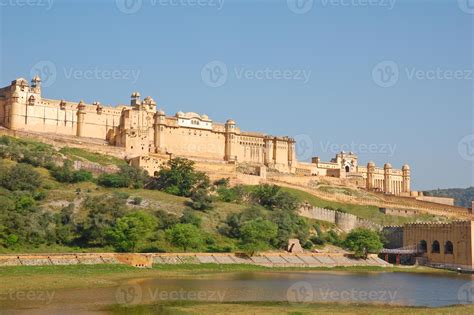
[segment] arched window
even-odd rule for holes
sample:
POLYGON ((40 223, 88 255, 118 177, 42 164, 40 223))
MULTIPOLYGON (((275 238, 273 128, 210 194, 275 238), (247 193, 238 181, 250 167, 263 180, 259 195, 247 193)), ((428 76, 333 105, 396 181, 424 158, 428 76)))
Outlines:
POLYGON ((440 245, 438 241, 436 240, 432 243, 432 247, 431 252, 434 253, 440 253, 440 245))
POLYGON ((427 242, 425 240, 421 240, 419 244, 419 248, 420 252, 425 253, 427 252, 427 242))
POLYGON ((453 254, 453 243, 451 241, 447 241, 445 244, 445 246, 444 253, 447 254, 453 254))

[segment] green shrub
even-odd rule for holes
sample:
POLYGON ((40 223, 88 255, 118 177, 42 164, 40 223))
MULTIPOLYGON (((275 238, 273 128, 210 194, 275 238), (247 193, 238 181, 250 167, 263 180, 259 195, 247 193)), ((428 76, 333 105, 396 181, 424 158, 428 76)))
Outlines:
POLYGON ((192 202, 191 201, 190 205, 193 209, 203 211, 207 210, 212 209, 213 205, 212 204, 212 198, 209 194, 205 189, 198 189, 198 190, 192 192, 191 198, 192 202))
POLYGON ((350 250, 354 251, 356 257, 367 259, 368 253, 377 253, 384 247, 377 232, 367 229, 362 228, 358 228, 353 230, 348 234, 344 243, 350 250))

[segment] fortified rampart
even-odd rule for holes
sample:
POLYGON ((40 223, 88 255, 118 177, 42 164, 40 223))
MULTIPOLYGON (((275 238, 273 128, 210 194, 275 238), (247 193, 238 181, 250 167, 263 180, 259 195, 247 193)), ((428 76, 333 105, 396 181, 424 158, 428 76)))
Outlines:
MULTIPOLYGON (((41 134, 51 138, 62 137, 79 146, 82 138, 85 143, 92 143, 105 146, 99 152, 108 151, 115 155, 121 155, 152 174, 158 169, 164 157, 178 156, 196 160, 206 160, 206 164, 212 164, 209 161, 237 164, 247 163, 267 167, 268 171, 305 176, 323 176, 347 179, 357 186, 389 194, 411 196, 409 166, 405 165, 401 170, 394 169, 387 163, 382 170, 371 163, 366 167, 359 166, 356 154, 342 152, 329 162, 323 162, 314 157, 312 163, 297 162, 294 139, 286 136, 273 136, 257 132, 242 131, 232 118, 223 123, 214 122, 206 115, 202 115, 192 112, 185 113, 181 111, 172 116, 166 115, 164 111, 157 108, 157 103, 149 96, 142 99, 138 92, 132 93, 130 105, 104 106, 98 101, 89 104, 83 101, 76 102, 43 98, 40 78, 36 76, 29 84, 23 77, 12 81, 10 85, 0 89, 0 125, 12 131, 41 134), (118 148, 119 152, 115 150, 106 148, 118 148)), ((266 176, 259 174, 262 179, 266 176)))
POLYGON ((378 230, 382 227, 368 220, 360 218, 352 214, 323 208, 314 207, 308 204, 305 204, 300 207, 299 211, 299 215, 309 218, 329 222, 335 224, 337 227, 346 232, 348 232, 355 228, 362 227, 378 230))

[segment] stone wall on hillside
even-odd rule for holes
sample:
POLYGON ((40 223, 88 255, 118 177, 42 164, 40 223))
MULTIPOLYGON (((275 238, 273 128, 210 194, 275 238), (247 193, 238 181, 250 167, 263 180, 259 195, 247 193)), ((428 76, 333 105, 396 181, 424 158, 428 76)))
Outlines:
POLYGON ((343 231, 348 232, 355 228, 362 227, 376 230, 380 230, 381 226, 378 225, 369 220, 358 217, 352 214, 323 208, 314 207, 308 204, 305 204, 300 207, 299 214, 304 217, 329 222, 334 224, 343 231))

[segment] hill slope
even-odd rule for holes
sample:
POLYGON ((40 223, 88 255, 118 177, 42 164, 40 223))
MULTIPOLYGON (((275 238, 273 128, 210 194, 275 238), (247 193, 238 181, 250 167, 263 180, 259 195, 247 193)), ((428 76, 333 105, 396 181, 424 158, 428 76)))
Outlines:
POLYGON ((442 189, 423 191, 426 196, 449 197, 454 198, 456 206, 466 207, 470 208, 472 204, 471 203, 474 199, 474 187, 470 187, 466 188, 462 188, 442 189))

